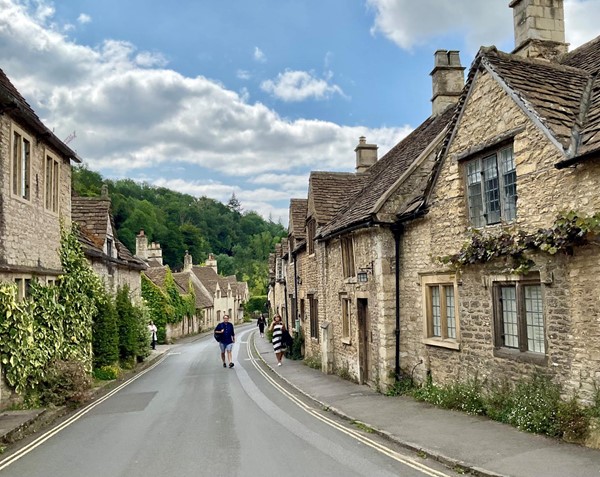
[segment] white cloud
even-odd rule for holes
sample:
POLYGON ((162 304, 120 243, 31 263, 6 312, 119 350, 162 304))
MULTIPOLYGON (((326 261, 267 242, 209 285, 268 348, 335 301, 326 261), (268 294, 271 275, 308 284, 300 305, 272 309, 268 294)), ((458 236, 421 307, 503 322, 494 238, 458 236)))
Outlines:
MULTIPOLYGON (((471 53, 475 51, 482 45, 494 45, 511 50, 514 45, 512 10, 508 6, 508 1, 491 0, 418 0, 366 0, 376 15, 371 33, 385 36, 403 49, 410 50, 420 45, 429 45, 436 49, 439 45, 439 39, 452 34, 464 35, 466 44, 471 53)), ((567 40, 574 48, 600 34, 600 2, 596 0, 565 0, 565 18, 567 40)))
POLYGON ((253 56, 255 60, 262 63, 266 62, 266 56, 262 50, 260 48, 256 47, 255 47, 253 56))
POLYGON ((82 24, 86 24, 91 22, 92 20, 91 16, 87 14, 81 13, 77 19, 78 23, 82 24))
POLYGON ((280 73, 275 80, 266 80, 261 83, 261 89, 286 102, 292 102, 303 101, 311 98, 319 100, 326 99, 335 94, 344 95, 342 90, 338 85, 328 83, 327 79, 321 79, 316 77, 311 73, 303 71, 292 71, 288 70, 283 73, 280 73))
POLYGON ((243 80, 249 80, 251 77, 251 75, 249 71, 240 69, 241 70, 237 70, 236 75, 237 78, 243 80))

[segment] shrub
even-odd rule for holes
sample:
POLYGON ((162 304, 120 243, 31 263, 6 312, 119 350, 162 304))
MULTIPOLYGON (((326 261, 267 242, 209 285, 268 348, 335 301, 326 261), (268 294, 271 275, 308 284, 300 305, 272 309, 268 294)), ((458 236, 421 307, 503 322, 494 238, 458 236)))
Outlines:
POLYGON ((403 376, 398 380, 396 380, 392 386, 390 386, 385 394, 388 396, 398 396, 402 395, 411 394, 415 389, 415 385, 412 379, 408 376, 403 376))
POLYGON ((117 323, 117 315, 113 299, 106 293, 102 293, 97 302, 97 312, 93 322, 92 335, 93 364, 94 368, 98 368, 115 363, 119 357, 119 339, 117 323))
POLYGON ((56 360, 46 368, 45 377, 39 388, 39 395, 41 404, 44 405, 52 404, 58 406, 84 403, 88 398, 92 382, 90 377, 85 370, 84 364, 80 362, 56 360))
POLYGON ((304 338, 302 333, 299 332, 294 335, 292 345, 290 349, 286 352, 286 357, 293 360, 300 360, 303 358, 302 353, 302 348, 304 344, 304 338))
POLYGON ((591 420, 589 411, 582 407, 574 395, 569 401, 559 403, 557 415, 558 421, 558 434, 565 440, 571 442, 584 442, 589 433, 590 423, 591 420))
POLYGON ((93 373, 95 378, 99 380, 103 380, 105 381, 117 379, 121 375, 121 371, 119 367, 115 365, 108 365, 95 369, 93 373))

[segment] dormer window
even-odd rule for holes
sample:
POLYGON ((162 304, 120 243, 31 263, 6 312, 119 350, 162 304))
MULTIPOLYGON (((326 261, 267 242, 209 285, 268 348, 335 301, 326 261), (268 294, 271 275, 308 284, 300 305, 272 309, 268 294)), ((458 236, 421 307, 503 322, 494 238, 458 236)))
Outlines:
POLYGON ((465 163, 469 216, 471 224, 476 227, 480 227, 501 222, 510 222, 516 220, 517 204, 516 170, 512 144, 470 160, 465 163))
POLYGON ((112 257, 113 255, 113 240, 109 238, 107 238, 106 241, 107 252, 106 252, 109 257, 112 257))

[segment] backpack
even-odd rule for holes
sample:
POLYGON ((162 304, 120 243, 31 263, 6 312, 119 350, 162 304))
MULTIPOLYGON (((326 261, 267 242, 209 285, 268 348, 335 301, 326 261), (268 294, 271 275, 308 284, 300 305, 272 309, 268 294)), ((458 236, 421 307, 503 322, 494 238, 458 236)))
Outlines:
POLYGON ((217 328, 215 328, 214 337, 214 338, 217 342, 221 342, 221 341, 223 337, 223 333, 216 333, 217 328))

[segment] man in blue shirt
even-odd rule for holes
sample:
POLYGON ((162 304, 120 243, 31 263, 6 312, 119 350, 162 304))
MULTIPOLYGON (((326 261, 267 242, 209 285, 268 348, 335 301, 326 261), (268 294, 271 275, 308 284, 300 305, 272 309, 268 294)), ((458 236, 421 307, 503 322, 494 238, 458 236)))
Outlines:
POLYGON ((225 354, 227 351, 227 358, 229 362, 229 367, 233 369, 234 365, 232 358, 232 348, 235 341, 235 336, 234 325, 229 322, 229 317, 226 313, 223 317, 223 321, 216 326, 214 333, 222 335, 219 344, 224 369, 227 367, 225 354))

